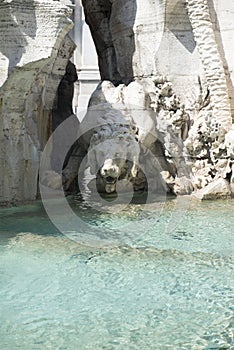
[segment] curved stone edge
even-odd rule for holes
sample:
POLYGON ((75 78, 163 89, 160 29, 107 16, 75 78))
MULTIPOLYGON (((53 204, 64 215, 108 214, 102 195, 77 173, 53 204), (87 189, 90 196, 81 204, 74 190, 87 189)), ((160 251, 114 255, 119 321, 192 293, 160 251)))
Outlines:
POLYGON ((31 63, 28 55, 15 67, 9 71, 8 78, 0 89, 0 146, 1 150, 0 163, 0 204, 24 202, 35 200, 37 195, 37 185, 38 171, 41 151, 44 146, 51 128, 51 116, 54 100, 58 86, 63 75, 64 75, 67 63, 75 48, 73 41, 67 35, 73 25, 69 17, 71 14, 71 9, 67 6, 70 1, 56 3, 53 1, 49 3, 43 0, 34 2, 38 7, 36 14, 36 18, 40 18, 40 12, 43 6, 51 5, 51 14, 56 20, 50 22, 48 27, 51 31, 53 39, 51 42, 47 39, 48 32, 46 32, 42 22, 40 26, 38 23, 36 36, 39 36, 41 45, 45 45, 48 49, 42 58, 38 54, 39 48, 34 47, 35 42, 28 40, 33 46, 27 47, 28 53, 31 52, 31 63))

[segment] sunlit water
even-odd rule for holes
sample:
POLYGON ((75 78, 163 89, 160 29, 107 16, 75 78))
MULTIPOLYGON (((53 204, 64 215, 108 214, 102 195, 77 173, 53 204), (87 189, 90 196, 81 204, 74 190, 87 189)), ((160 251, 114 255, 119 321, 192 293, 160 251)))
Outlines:
POLYGON ((92 228, 91 241, 88 232, 79 232, 80 228, 71 237, 61 234, 51 223, 40 202, 30 205, 0 210, 0 350, 42 350, 47 349, 58 350, 145 350, 234 349, 233 331, 234 289, 233 257, 234 245, 234 200, 198 203, 199 202, 176 202, 175 198, 163 204, 155 203, 146 208, 143 204, 132 204, 118 211, 113 204, 111 212, 97 211, 86 203, 70 199, 74 213, 92 228), (95 237, 96 232, 99 238, 96 248, 95 237), (82 237, 82 246, 78 241, 82 237), (86 233, 88 238, 85 243, 86 233))

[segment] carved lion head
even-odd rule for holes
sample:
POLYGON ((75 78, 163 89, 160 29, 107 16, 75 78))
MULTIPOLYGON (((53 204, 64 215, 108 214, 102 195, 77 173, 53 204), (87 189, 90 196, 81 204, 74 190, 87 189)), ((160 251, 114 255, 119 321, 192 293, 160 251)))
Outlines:
POLYGON ((108 125, 102 126, 96 130, 91 139, 90 146, 88 153, 88 164, 90 167, 90 172, 98 178, 103 185, 102 192, 110 193, 115 192, 117 181, 121 179, 127 179, 130 181, 137 176, 138 167, 137 167, 140 151, 140 147, 135 137, 135 129, 129 124, 124 125, 122 124, 117 124, 115 125, 108 125))

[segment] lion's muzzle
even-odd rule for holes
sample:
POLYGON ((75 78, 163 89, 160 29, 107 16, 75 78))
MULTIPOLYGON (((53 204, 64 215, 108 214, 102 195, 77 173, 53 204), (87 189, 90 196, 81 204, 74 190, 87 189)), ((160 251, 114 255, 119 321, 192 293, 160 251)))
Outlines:
POLYGON ((100 173, 104 180, 105 184, 105 190, 107 193, 111 193, 115 192, 116 188, 116 183, 120 175, 120 171, 121 173, 119 166, 116 164, 114 164, 112 159, 106 159, 104 163, 101 169, 100 168, 100 173))
POLYGON ((112 159, 107 159, 102 167, 100 171, 101 175, 107 180, 107 182, 113 182, 112 180, 108 181, 108 178, 111 179, 117 179, 119 177, 120 173, 120 169, 118 165, 114 164, 112 159))

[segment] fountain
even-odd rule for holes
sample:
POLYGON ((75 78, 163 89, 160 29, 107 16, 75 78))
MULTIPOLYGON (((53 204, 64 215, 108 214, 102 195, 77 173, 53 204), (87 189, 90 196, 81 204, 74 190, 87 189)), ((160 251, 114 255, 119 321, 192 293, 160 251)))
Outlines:
POLYGON ((140 0, 82 0, 82 6, 97 50, 101 81, 92 93, 86 115, 81 122, 73 113, 72 97, 77 74, 75 65, 70 62, 75 46, 68 34, 73 25, 71 18, 80 2, 41 0, 7 0, 0 4, 1 31, 0 36, 0 145, 0 244, 0 337, 2 350, 81 349, 105 349, 190 350, 233 349, 233 228, 234 137, 232 120, 233 110, 233 61, 232 46, 234 6, 232 2, 213 0, 160 1, 140 0))

